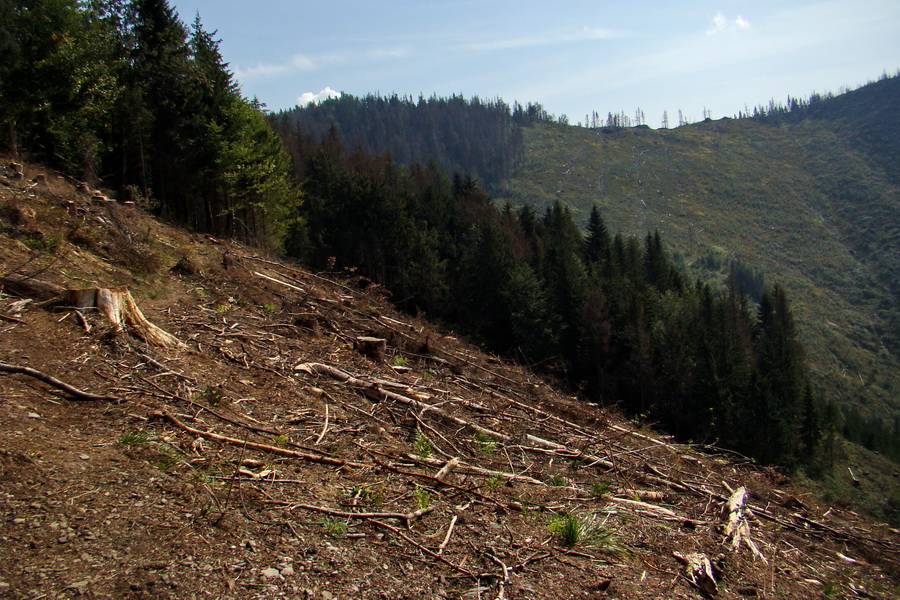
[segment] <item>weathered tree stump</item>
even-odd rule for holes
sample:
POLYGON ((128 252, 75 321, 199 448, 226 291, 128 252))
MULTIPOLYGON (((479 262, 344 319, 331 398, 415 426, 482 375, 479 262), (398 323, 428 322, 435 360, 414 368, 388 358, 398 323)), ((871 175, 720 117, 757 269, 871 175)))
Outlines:
POLYGON ((141 312, 128 289, 123 287, 115 288, 100 288, 72 289, 65 291, 62 295, 63 301, 80 309, 95 308, 118 329, 123 330, 126 326, 140 338, 152 345, 168 348, 183 347, 182 343, 176 338, 152 323, 141 312))
POLYGON ((382 338, 368 337, 358 337, 356 340, 356 347, 359 352, 373 360, 380 362, 384 361, 385 354, 387 346, 387 340, 382 338))

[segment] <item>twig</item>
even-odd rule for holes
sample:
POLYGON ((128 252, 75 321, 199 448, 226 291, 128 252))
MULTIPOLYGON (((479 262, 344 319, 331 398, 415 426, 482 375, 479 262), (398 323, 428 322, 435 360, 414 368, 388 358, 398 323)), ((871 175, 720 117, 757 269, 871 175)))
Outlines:
POLYGON ((420 544, 406 535, 399 529, 381 521, 372 518, 369 522, 386 529, 394 533, 424 553, 438 560, 459 572, 474 580, 478 580, 479 576, 466 569, 455 564, 444 557, 420 544))
POLYGON ((454 515, 451 520, 449 525, 445 536, 442 542, 438 547, 437 554, 442 554, 442 553, 448 544, 455 527, 455 525, 458 519, 458 515, 454 515))
POLYGON ((301 504, 289 504, 289 510, 293 510, 297 508, 326 514, 337 517, 363 519, 367 520, 376 519, 393 519, 403 521, 408 527, 410 522, 431 512, 434 508, 433 506, 407 513, 369 512, 347 512, 313 505, 301 504))
POLYGON ((28 375, 52 386, 64 391, 72 396, 77 400, 90 401, 106 401, 118 404, 125 400, 117 397, 96 395, 83 391, 35 369, 28 367, 19 366, 0 363, 0 372, 28 375))
POLYGON ((325 435, 328 427, 329 421, 329 406, 326 401, 324 411, 325 418, 323 427, 320 433, 314 443, 314 445, 318 445, 321 442, 325 435))

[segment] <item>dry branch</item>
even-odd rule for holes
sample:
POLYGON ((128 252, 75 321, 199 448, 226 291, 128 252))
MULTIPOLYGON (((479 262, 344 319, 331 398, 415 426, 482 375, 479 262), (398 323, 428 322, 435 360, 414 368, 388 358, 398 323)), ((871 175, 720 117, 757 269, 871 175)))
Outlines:
POLYGON ((369 465, 361 463, 301 452, 279 447, 232 438, 201 430, 190 427, 169 412, 165 412, 161 415, 177 427, 190 434, 208 439, 241 447, 250 448, 282 456, 296 458, 316 463, 342 467, 364 468, 369 465))
POLYGON ((0 363, 0 372, 19 374, 23 374, 37 379, 69 394, 77 400, 90 401, 107 401, 117 403, 121 403, 123 400, 117 397, 96 395, 83 391, 42 372, 28 367, 19 366, 0 363))
POLYGON ((352 518, 368 520, 375 519, 393 519, 403 521, 408 527, 410 522, 431 512, 435 508, 432 506, 409 513, 367 512, 350 512, 337 510, 313 505, 303 504, 291 504, 288 510, 301 509, 326 514, 332 516, 344 518, 352 518))

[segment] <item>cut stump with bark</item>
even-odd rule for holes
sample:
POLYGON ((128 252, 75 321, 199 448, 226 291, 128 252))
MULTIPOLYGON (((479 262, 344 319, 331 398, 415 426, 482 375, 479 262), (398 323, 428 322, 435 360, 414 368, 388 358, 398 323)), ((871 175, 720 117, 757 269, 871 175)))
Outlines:
POLYGON ((123 287, 114 288, 94 288, 65 290, 61 297, 63 301, 80 309, 95 308, 118 329, 123 329, 127 326, 134 334, 149 344, 166 348, 177 348, 185 346, 177 338, 147 320, 137 305, 128 289, 123 287))
POLYGON ((356 346, 358 351, 362 354, 377 362, 384 362, 385 353, 387 347, 387 343, 386 339, 365 336, 356 338, 356 346))
POLYGON ((755 557, 761 559, 764 563, 768 562, 755 544, 751 537, 748 516, 748 510, 745 505, 747 497, 747 489, 742 486, 734 491, 723 508, 723 517, 725 521, 723 528, 726 540, 731 546, 733 551, 737 551, 745 541, 755 557))
POLYGON ((683 565, 684 575, 705 597, 711 598, 717 593, 717 586, 711 562, 704 554, 698 553, 691 553, 683 555, 677 552, 673 552, 673 556, 683 565))

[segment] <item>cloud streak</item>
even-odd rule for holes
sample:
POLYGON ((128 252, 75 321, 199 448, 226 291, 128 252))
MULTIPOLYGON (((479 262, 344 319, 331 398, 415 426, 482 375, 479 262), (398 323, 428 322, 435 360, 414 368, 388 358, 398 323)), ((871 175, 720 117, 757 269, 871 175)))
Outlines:
POLYGON ((530 36, 482 41, 469 43, 464 46, 470 50, 481 51, 503 50, 566 44, 586 41, 603 40, 627 37, 623 32, 594 27, 585 27, 580 30, 561 33, 543 33, 530 36))
POLYGON ((342 65, 363 62, 379 62, 406 58, 409 54, 409 50, 402 47, 391 47, 387 48, 375 48, 355 53, 327 54, 316 55, 302 54, 294 54, 284 61, 276 63, 261 62, 251 66, 238 66, 235 70, 235 75, 240 81, 255 79, 261 80, 269 79, 288 74, 302 72, 311 72, 342 65))

